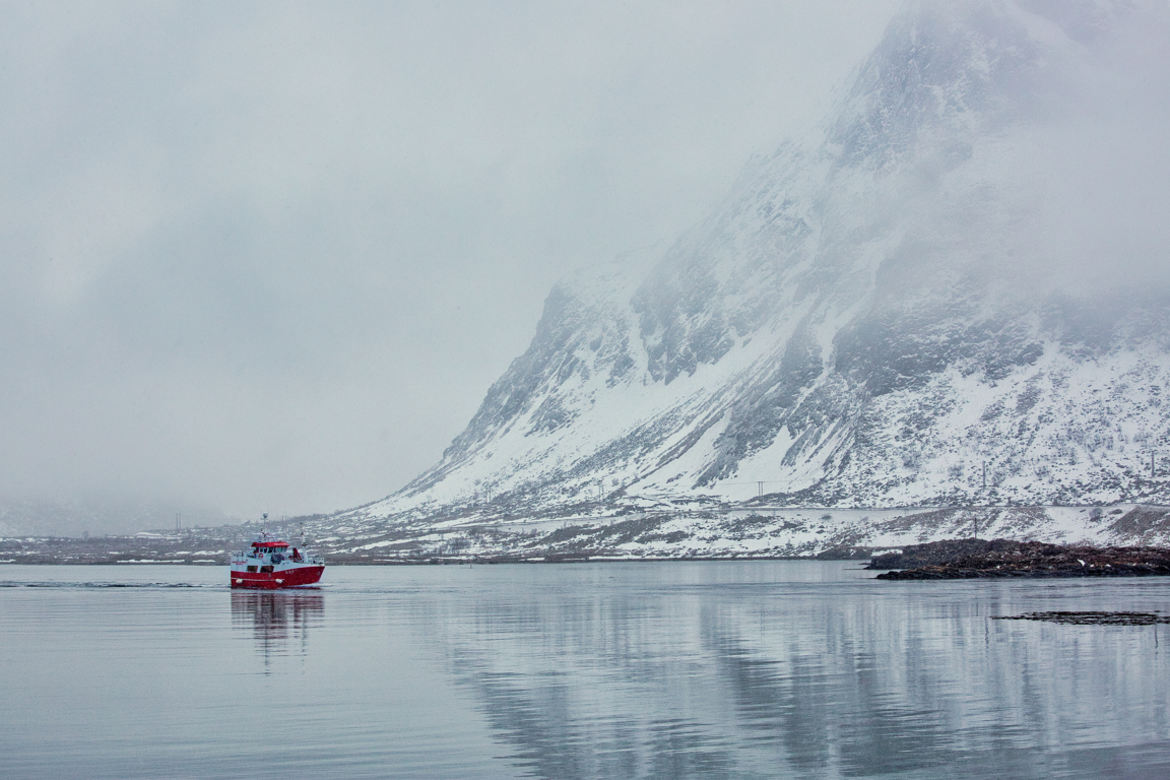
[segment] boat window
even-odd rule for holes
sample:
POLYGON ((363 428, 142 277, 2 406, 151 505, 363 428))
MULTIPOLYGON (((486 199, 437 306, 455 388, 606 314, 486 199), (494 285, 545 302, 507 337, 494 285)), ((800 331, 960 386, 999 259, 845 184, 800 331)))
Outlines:
POLYGON ((261 573, 268 573, 273 572, 273 566, 269 565, 265 565, 260 568, 261 573))
POLYGON ((250 572, 256 572, 257 570, 257 566, 255 565, 248 565, 247 567, 247 571, 250 572))

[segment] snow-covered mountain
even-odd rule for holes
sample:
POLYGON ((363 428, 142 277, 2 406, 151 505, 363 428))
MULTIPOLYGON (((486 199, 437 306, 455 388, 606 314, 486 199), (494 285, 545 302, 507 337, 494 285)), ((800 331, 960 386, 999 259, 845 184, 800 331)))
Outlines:
POLYGON ((1170 80, 1160 42, 1170 39, 1170 15, 1164 3, 1117 0, 975 0, 913 4, 896 18, 816 131, 750 163, 711 216, 677 241, 647 274, 616 264, 578 274, 552 289, 529 349, 509 366, 438 464, 389 497, 327 520, 328 527, 354 530, 451 518, 557 517, 604 507, 617 512, 701 499, 829 507, 1097 503, 1170 501, 1170 363, 1170 165, 1164 145, 1170 118, 1170 80))

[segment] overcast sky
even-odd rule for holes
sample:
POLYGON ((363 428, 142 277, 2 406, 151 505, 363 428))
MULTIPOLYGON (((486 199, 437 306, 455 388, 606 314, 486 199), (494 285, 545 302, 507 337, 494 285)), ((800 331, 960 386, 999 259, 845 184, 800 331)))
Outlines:
POLYGON ((74 498, 103 493, 208 505, 247 519, 265 510, 291 514, 344 508, 382 497, 430 465, 470 418, 490 384, 528 344, 550 285, 572 269, 623 255, 651 259, 718 200, 752 153, 765 152, 824 113, 835 87, 878 40, 896 0, 520 3, 468 2, 182 2, 4 3, 0 42, 0 409, 0 496, 74 498))

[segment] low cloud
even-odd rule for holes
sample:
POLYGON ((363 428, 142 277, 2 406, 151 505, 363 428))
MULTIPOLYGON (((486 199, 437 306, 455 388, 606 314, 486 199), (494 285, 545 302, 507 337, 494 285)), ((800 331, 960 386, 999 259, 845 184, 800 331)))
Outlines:
POLYGON ((431 463, 470 417, 489 384, 527 344, 549 287, 569 269, 674 237, 703 215, 751 153, 767 149, 824 108, 832 84, 876 41, 895 3, 841 2, 794 7, 767 2, 438 5, 431 3, 315 5, 106 3, 99 6, 12 5, 0 34, 0 86, 7 97, 0 135, 7 153, 0 169, 0 338, 3 381, 0 495, 123 492, 196 501, 240 514, 333 510, 388 494, 431 463))

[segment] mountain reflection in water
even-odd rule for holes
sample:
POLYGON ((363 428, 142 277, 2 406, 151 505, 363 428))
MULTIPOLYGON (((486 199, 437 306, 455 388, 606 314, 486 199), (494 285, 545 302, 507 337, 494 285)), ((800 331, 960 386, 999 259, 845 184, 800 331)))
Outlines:
POLYGON ((879 582, 850 562, 740 562, 542 566, 337 567, 321 591, 229 591, 221 568, 169 567, 7 567, 0 595, 0 685, 10 705, 0 717, 0 777, 209 777, 286 777, 310 774, 351 777, 940 777, 1170 777, 1170 659, 1167 626, 1086 626, 992 619, 1034 611, 1165 610, 1170 580, 879 582))
MULTIPOLYGON (((988 618, 1030 590, 1030 585, 961 584, 940 589, 886 589, 882 583, 695 584, 666 588, 574 583, 503 591, 484 590, 467 599, 422 600, 413 627, 442 646, 449 674, 478 701, 477 708, 510 750, 507 756, 537 777, 650 776, 855 776, 881 774, 928 777, 944 771, 953 776, 1141 774, 1153 767, 1170 768, 1170 717, 1164 682, 1151 683, 1168 665, 1153 630, 1033 626, 1027 631, 988 618)), ((1057 598, 1059 589, 1031 587, 1044 599, 1057 598)))

